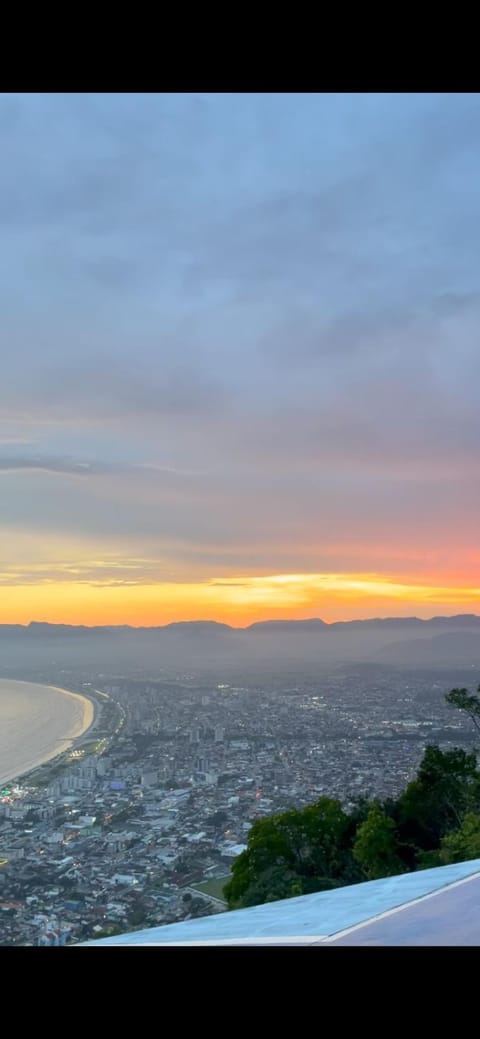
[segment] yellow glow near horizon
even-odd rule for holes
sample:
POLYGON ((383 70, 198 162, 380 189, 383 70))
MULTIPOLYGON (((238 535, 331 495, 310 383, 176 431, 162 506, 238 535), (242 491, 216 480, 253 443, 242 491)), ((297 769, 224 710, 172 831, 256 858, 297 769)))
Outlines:
POLYGON ((77 581, 73 572, 69 580, 25 584, 4 582, 0 603, 0 623, 27 623, 31 620, 90 625, 109 624, 155 625, 180 620, 210 619, 227 622, 239 626, 267 618, 303 618, 317 615, 328 621, 371 616, 394 611, 402 614, 414 612, 424 616, 445 612, 461 612, 464 607, 475 607, 480 601, 480 588, 461 585, 439 585, 401 580, 373 573, 331 574, 281 574, 265 576, 231 576, 193 582, 128 583, 77 581))

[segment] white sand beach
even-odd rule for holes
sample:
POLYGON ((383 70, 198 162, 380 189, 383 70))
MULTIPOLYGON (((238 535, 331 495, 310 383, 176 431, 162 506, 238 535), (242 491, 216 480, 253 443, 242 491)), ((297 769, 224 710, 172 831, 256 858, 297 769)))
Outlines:
POLYGON ((0 785, 10 781, 68 749, 74 739, 85 733, 94 721, 94 706, 90 700, 82 696, 56 687, 0 678, 0 785))

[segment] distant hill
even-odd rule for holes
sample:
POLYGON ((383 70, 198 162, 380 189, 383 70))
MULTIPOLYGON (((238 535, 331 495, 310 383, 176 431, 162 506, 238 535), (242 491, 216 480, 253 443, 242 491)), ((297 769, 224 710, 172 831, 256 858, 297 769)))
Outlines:
POLYGON ((480 633, 466 631, 458 632, 448 631, 431 638, 400 641, 383 647, 377 652, 377 660, 393 665, 424 666, 430 666, 434 664, 438 666, 471 666, 480 667, 480 633))
POLYGON ((336 622, 326 626, 333 630, 358 629, 376 629, 399 628, 406 630, 418 630, 435 627, 447 628, 480 628, 480 616, 472 614, 462 614, 449 617, 441 616, 425 619, 414 617, 394 617, 365 619, 336 622))
POLYGON ((150 630, 162 631, 166 633, 176 634, 180 636, 185 635, 213 635, 213 636, 238 630, 226 624, 213 621, 196 621, 192 622, 174 622, 162 627, 150 630))
POLYGON ((12 624, 0 624, 0 636, 18 634, 31 636, 44 635, 69 636, 79 634, 121 634, 158 633, 186 635, 194 634, 213 635, 224 633, 235 633, 239 634, 260 633, 322 634, 332 632, 357 632, 361 631, 399 629, 406 631, 429 632, 432 628, 451 629, 480 630, 480 616, 473 614, 461 614, 449 617, 441 616, 424 619, 413 617, 395 617, 360 619, 328 623, 319 618, 300 620, 289 619, 281 620, 277 619, 255 622, 244 628, 237 628, 222 622, 204 620, 171 622, 165 625, 142 627, 135 627, 131 625, 112 625, 98 626, 55 624, 44 622, 32 621, 28 625, 12 624))
POLYGON ((140 669, 156 672, 165 667, 189 671, 203 669, 212 674, 231 666, 241 671, 268 670, 301 671, 335 663, 377 663, 386 666, 468 666, 480 663, 480 617, 472 614, 424 619, 413 617, 394 617, 327 623, 320 618, 257 622, 246 628, 236 628, 215 621, 179 622, 157 627, 105 626, 73 626, 35 621, 28 625, 0 625, 0 674, 11 673, 20 668, 35 670, 82 668, 108 672, 123 673, 140 669))
POLYGON ((299 633, 314 633, 323 630, 328 630, 331 626, 322 620, 314 618, 307 620, 272 620, 261 622, 256 622, 252 624, 244 630, 249 632, 262 634, 270 632, 282 634, 286 632, 298 634, 299 633))

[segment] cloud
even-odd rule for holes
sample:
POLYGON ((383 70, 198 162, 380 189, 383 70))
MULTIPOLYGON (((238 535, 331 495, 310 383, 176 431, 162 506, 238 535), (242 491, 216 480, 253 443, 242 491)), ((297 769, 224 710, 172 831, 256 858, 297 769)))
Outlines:
POLYGON ((478 496, 480 283, 477 258, 480 223, 480 102, 477 95, 167 95, 26 95, 0 98, 0 143, 6 159, 0 171, 0 286, 2 366, 0 382, 0 470, 9 480, 0 522, 23 531, 72 535, 83 541, 121 539, 139 556, 143 545, 181 573, 190 566, 216 577, 223 565, 328 570, 329 564, 355 570, 363 555, 375 564, 420 567, 430 549, 440 568, 473 557, 478 496))
POLYGON ((37 471, 53 474, 81 476, 106 471, 87 462, 76 462, 66 459, 43 456, 0 457, 0 472, 6 473, 25 472, 33 472, 37 471))
MULTIPOLYGON (((82 477, 108 475, 119 476, 127 474, 157 478, 164 477, 165 479, 176 478, 199 477, 203 475, 201 471, 179 469, 172 466, 146 463, 125 464, 112 462, 90 461, 81 461, 68 457, 58 457, 47 455, 20 455, 2 456, 0 452, 0 472, 9 473, 33 473, 37 472, 56 475, 78 476, 82 477)), ((24 441, 19 440, 14 442, 23 446, 24 441)))
POLYGON ((150 584, 170 579, 171 571, 160 560, 124 557, 101 559, 72 559, 68 561, 52 561, 48 563, 37 563, 33 562, 13 564, 0 560, 0 586, 16 586, 66 583, 85 584, 97 587, 131 586, 139 584, 150 584))

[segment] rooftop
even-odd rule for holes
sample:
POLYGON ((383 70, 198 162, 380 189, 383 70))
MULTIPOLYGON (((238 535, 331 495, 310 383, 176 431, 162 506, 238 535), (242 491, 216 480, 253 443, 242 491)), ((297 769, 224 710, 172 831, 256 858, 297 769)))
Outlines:
POLYGON ((128 933, 84 945, 215 945, 219 944, 270 945, 480 945, 480 858, 458 864, 401 875, 239 910, 165 926, 128 933))

